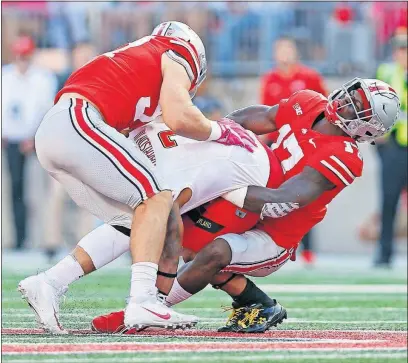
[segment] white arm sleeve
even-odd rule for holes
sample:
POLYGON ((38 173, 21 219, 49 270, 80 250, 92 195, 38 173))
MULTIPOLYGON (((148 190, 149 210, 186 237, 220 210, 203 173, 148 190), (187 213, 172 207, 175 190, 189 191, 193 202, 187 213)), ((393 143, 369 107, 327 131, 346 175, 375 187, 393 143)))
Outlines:
POLYGON ((275 218, 279 218, 287 215, 300 207, 298 203, 286 202, 288 203, 267 203, 263 206, 261 214, 261 220, 265 217, 275 218))
POLYGON ((230 192, 224 194, 222 197, 223 198, 228 201, 241 208, 243 208, 244 203, 247 193, 248 187, 242 187, 244 188, 237 189, 230 192))

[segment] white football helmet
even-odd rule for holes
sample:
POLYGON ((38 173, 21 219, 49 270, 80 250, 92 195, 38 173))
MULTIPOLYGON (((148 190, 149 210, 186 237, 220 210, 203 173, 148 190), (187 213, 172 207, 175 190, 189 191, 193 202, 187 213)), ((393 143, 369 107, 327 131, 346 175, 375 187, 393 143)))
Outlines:
POLYGON ((158 35, 162 36, 179 38, 184 40, 190 43, 195 49, 198 55, 199 65, 199 73, 197 79, 195 90, 197 89, 199 85, 203 82, 206 76, 207 72, 207 64, 205 50, 203 43, 198 35, 187 25, 183 23, 175 21, 168 21, 160 24, 153 29, 152 35, 158 35))
POLYGON ((329 103, 326 109, 325 115, 328 120, 339 127, 352 138, 359 142, 373 142, 375 139, 384 135, 391 130, 398 119, 400 110, 400 101, 396 91, 385 82, 375 79, 368 79, 354 78, 331 93, 328 98, 329 103), (352 90, 358 91, 363 101, 363 109, 358 111, 352 97, 349 95, 352 90), (351 105, 354 109, 356 118, 352 119, 346 119, 339 114, 339 111, 345 107, 349 107, 351 105), (339 106, 338 100, 347 99, 349 103, 339 106))

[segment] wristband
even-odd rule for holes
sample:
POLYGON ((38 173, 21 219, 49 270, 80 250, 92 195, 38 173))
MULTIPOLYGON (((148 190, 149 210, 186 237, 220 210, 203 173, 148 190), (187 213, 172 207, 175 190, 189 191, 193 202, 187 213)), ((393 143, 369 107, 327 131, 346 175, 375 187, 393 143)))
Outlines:
POLYGON ((222 133, 220 125, 216 122, 215 121, 211 121, 211 131, 210 135, 206 141, 212 141, 219 140, 221 137, 222 133))

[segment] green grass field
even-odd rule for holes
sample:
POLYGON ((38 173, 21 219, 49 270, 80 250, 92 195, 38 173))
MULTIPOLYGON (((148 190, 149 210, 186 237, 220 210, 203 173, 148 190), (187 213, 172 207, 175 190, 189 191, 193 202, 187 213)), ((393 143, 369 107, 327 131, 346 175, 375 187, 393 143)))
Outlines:
MULTIPOLYGON (((86 334, 76 334, 65 336, 53 336, 29 332, 36 327, 34 316, 16 290, 17 283, 28 274, 4 269, 2 279, 2 327, 3 361, 8 362, 167 362, 273 362, 277 361, 311 363, 336 362, 340 363, 407 362, 407 346, 406 342, 407 320, 406 271, 396 269, 388 271, 376 271, 369 269, 350 270, 318 268, 309 271, 299 267, 295 269, 283 269, 267 278, 255 280, 272 296, 288 309, 288 319, 276 329, 260 335, 239 335, 229 336, 212 333, 215 329, 223 324, 228 316, 220 307, 230 304, 230 298, 221 292, 209 288, 175 308, 180 311, 197 315, 203 320, 197 327, 198 334, 180 331, 166 335, 154 332, 136 336, 125 336, 86 334), (40 350, 35 354, 20 354, 34 344, 40 350), (62 344, 71 348, 63 352, 57 349, 62 344)), ((82 279, 72 286, 61 309, 61 322, 67 329, 82 330, 90 329, 90 320, 96 315, 123 308, 129 285, 129 274, 126 268, 101 271, 82 279)))

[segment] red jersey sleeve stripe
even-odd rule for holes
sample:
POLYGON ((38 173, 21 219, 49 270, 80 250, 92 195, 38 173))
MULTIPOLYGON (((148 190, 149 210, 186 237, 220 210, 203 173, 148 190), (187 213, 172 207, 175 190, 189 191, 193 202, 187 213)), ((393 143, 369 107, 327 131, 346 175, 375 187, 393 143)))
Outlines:
POLYGON ((349 183, 346 178, 334 167, 327 162, 328 161, 322 160, 321 159, 321 164, 325 166, 328 169, 340 179, 346 186, 350 185, 350 181, 349 183))

